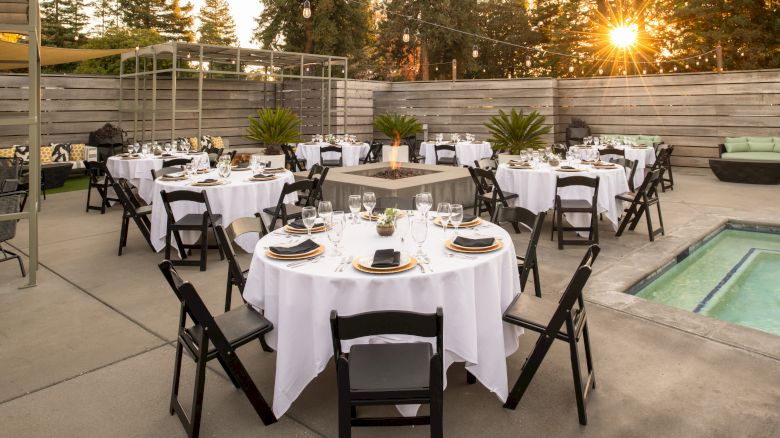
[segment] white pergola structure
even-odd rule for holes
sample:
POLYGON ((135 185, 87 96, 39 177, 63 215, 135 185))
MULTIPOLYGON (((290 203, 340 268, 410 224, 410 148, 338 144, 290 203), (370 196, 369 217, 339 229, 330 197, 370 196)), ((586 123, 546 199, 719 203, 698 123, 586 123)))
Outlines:
POLYGON ((134 141, 174 141, 177 137, 177 115, 184 113, 197 114, 197 138, 202 138, 203 106, 203 86, 205 80, 238 80, 255 81, 259 90, 263 91, 263 106, 277 106, 276 96, 282 89, 287 96, 299 90, 299 105, 290 104, 287 98, 284 105, 302 117, 305 113, 310 119, 313 113, 319 111, 319 132, 308 132, 326 134, 339 132, 332 119, 337 107, 334 103, 333 86, 336 81, 343 81, 344 97, 341 103, 342 133, 347 133, 347 91, 348 59, 343 57, 181 42, 169 42, 141 48, 121 55, 120 74, 120 126, 123 121, 131 122, 134 141), (197 80, 197 105, 182 108, 177 106, 177 95, 179 84, 183 80, 197 80), (320 83, 319 109, 312 107, 311 90, 303 85, 312 80, 320 83), (158 123, 162 120, 170 120, 170 135, 159 136, 158 123), (164 100, 170 102, 170 108, 161 109, 158 104, 164 100), (165 81, 165 89, 160 89, 161 81, 165 81), (132 96, 124 90, 132 90, 132 96), (162 90, 166 97, 160 97, 162 90))

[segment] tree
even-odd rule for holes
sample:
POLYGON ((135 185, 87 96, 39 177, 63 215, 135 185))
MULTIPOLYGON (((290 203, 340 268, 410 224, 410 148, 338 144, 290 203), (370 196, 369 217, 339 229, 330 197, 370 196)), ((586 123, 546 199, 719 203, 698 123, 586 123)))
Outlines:
POLYGON ((195 36, 193 30, 194 20, 192 14, 193 7, 191 3, 187 2, 182 6, 179 0, 171 0, 161 18, 161 24, 159 28, 161 34, 174 40, 191 42, 195 40, 195 36))
POLYGON ((231 15, 229 7, 225 0, 206 0, 200 10, 200 25, 198 29, 200 43, 228 46, 234 46, 238 44, 235 29, 235 24, 231 15))
MULTIPOLYGON (((477 16, 480 24, 480 34, 493 39, 514 44, 518 46, 532 47, 537 45, 540 40, 540 34, 532 29, 529 13, 524 0, 489 0, 479 3, 477 16)), ((476 71, 466 73, 478 78, 497 78, 518 77, 529 74, 532 68, 526 67, 526 59, 536 52, 506 44, 495 43, 482 40, 478 43, 478 47, 480 55, 477 61, 476 71)))
POLYGON ((41 3, 42 25, 42 39, 43 45, 62 47, 77 47, 79 44, 79 40, 83 38, 83 32, 88 20, 87 16, 84 14, 85 4, 85 0, 43 0, 41 3))
MULTIPOLYGON (((92 38, 89 42, 84 45, 84 48, 97 49, 114 49, 142 47, 162 43, 166 39, 155 30, 151 29, 131 29, 116 27, 111 27, 106 30, 103 36, 92 38)), ((119 75, 119 64, 120 56, 115 56, 93 59, 80 62, 75 70, 76 73, 91 74, 119 75)))
POLYGON ((188 1, 183 7, 178 0, 117 0, 121 12, 123 24, 129 28, 136 29, 153 29, 169 39, 188 41, 194 41, 194 34, 192 30, 194 21, 191 15, 193 7, 188 1))
POLYGON ((120 9, 117 0, 94 0, 91 4, 93 11, 92 15, 94 24, 93 33, 99 35, 104 35, 109 28, 119 25, 120 9))
POLYGON ((370 68, 365 64, 369 51, 373 46, 371 35, 371 14, 368 0, 317 0, 311 1, 312 16, 307 19, 302 16, 302 2, 297 0, 265 0, 262 14, 256 19, 257 25, 253 39, 265 48, 308 53, 344 56, 349 57, 351 76, 357 76, 370 68))

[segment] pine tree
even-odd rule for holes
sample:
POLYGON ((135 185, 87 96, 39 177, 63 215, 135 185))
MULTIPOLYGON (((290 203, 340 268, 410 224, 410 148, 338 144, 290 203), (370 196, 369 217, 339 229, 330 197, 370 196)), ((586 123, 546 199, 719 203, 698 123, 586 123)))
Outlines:
POLYGON ((225 0, 206 0, 200 10, 200 25, 198 29, 200 43, 228 46, 234 46, 238 44, 235 29, 235 24, 232 18, 228 4, 225 0))
POLYGON ((162 35, 175 40, 191 42, 195 40, 195 36, 193 30, 194 20, 192 16, 192 12, 193 8, 192 4, 188 1, 182 6, 179 0, 170 0, 170 4, 167 5, 165 11, 160 18, 159 30, 162 35))
POLYGON ((122 24, 128 28, 145 29, 155 29, 159 30, 161 25, 161 18, 167 7, 165 0, 117 0, 118 6, 121 12, 122 24))
POLYGON ((104 35, 109 28, 118 26, 120 13, 117 0, 94 0, 91 4, 93 11, 92 15, 94 24, 93 33, 97 35, 104 35))
POLYGON ((85 5, 85 0, 44 0, 41 2, 42 26, 42 36, 43 44, 58 47, 77 47, 80 39, 83 41, 83 32, 88 20, 84 13, 85 5))

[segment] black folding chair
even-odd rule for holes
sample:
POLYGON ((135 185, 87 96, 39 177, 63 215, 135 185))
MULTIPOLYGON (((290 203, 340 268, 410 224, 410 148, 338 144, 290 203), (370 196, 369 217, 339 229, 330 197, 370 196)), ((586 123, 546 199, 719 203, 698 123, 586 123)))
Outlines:
POLYGON ((299 199, 296 205, 301 206, 315 206, 318 201, 322 200, 322 188, 325 182, 330 168, 328 167, 324 167, 319 164, 314 164, 310 170, 307 179, 314 181, 314 187, 310 190, 305 190, 298 193, 298 197, 299 199))
POLYGON ((430 424, 432 437, 443 437, 442 405, 443 381, 443 320, 442 311, 440 307, 434 314, 425 314, 401 311, 384 311, 370 312, 340 317, 334 309, 330 314, 338 388, 339 438, 351 437, 351 427, 380 426, 420 425, 430 424), (410 417, 358 417, 357 407, 371 405, 395 405, 399 404, 430 404, 430 415, 410 417), (349 353, 342 351, 341 341, 382 334, 409 335, 436 339, 436 351, 426 342, 417 342, 378 344, 352 344, 349 353))
POLYGON ((331 145, 331 146, 320 147, 320 164, 325 167, 343 167, 343 152, 340 146, 331 145), (324 155, 328 153, 338 153, 338 159, 326 159, 324 155))
POLYGON ((210 228, 215 234, 214 227, 221 223, 221 215, 212 213, 208 198, 205 190, 198 192, 186 190, 167 191, 161 190, 161 197, 167 216, 165 259, 170 261, 171 243, 171 236, 175 239, 181 259, 170 262, 176 265, 187 266, 199 266, 201 271, 205 271, 207 267, 207 252, 210 248, 219 250, 220 260, 224 260, 224 256, 220 245, 208 245, 208 232, 210 228), (203 204, 205 211, 199 214, 191 213, 185 215, 179 219, 175 218, 172 208, 172 204, 178 202, 191 202, 203 204), (184 244, 181 237, 181 231, 195 231, 200 232, 199 244, 184 244), (200 261, 187 261, 187 250, 200 249, 200 261))
POLYGON ((521 289, 525 291, 525 286, 528 280, 529 274, 533 274, 535 293, 537 297, 541 297, 541 290, 540 279, 537 256, 537 248, 543 225, 546 213, 542 212, 535 214, 525 208, 519 207, 504 207, 499 205, 495 215, 491 220, 498 225, 502 222, 510 222, 514 224, 523 224, 531 233, 524 256, 516 256, 521 285, 521 289))
MULTIPOLYGON (((20 212, 21 199, 25 194, 25 192, 15 190, 18 184, 18 180, 12 180, 8 179, 3 182, 3 190, 0 194, 0 214, 11 214, 20 212)), ((26 274, 22 258, 16 253, 6 249, 1 244, 14 238, 16 234, 16 230, 17 220, 5 220, 0 222, 0 259, 0 263, 11 260, 16 259, 19 264, 22 276, 26 276, 26 274)))
MULTIPOLYGON (((508 200, 518 198, 517 194, 503 191, 497 181, 495 175, 492 171, 478 168, 473 168, 469 167, 468 170, 475 186, 475 196, 474 215, 478 216, 487 211, 492 218, 495 214, 496 208, 499 203, 505 207, 509 207, 508 200)), ((513 224, 515 231, 519 233, 519 229, 516 224, 513 224)))
POLYGON ((293 220, 301 218, 302 210, 302 206, 292 204, 287 204, 285 201, 286 196, 293 193, 306 192, 310 194, 306 202, 303 206, 309 206, 308 202, 316 191, 315 185, 315 181, 307 179, 294 182, 295 183, 285 183, 280 194, 276 207, 263 208, 263 212, 272 216, 272 220, 268 226, 269 231, 273 231, 276 227, 276 223, 280 218, 283 225, 287 224, 289 220, 293 220))
POLYGON ((420 151, 421 145, 421 141, 416 139, 416 136, 404 137, 402 144, 408 145, 409 157, 409 161, 413 163, 420 163, 425 161, 425 157, 421 155, 420 151))
POLYGON ((598 193, 600 178, 598 177, 593 178, 584 176, 571 176, 569 177, 558 177, 556 184, 556 194, 554 206, 552 227, 551 232, 551 240, 554 240, 554 236, 557 230, 558 238, 558 249, 563 249, 565 244, 574 245, 585 245, 598 244, 599 240, 598 231, 598 193), (562 199, 559 193, 559 189, 574 186, 579 186, 593 188, 593 196, 591 200, 579 199, 562 199), (565 226, 563 223, 563 217, 564 213, 583 213, 591 215, 590 225, 586 227, 565 226), (575 239, 564 240, 563 235, 563 231, 589 231, 587 240, 573 240, 575 239))
POLYGON ((435 157, 436 161, 436 165, 447 165, 456 166, 457 164, 456 148, 455 145, 443 144, 445 145, 435 145, 434 148, 435 157), (450 151, 454 154, 451 156, 440 156, 441 151, 450 151))
POLYGON ((236 286, 241 294, 243 294, 246 277, 248 270, 243 270, 238 260, 234 246, 236 238, 240 236, 252 233, 261 238, 268 233, 267 229, 261 218, 257 217, 246 217, 237 219, 224 228, 219 225, 215 227, 219 244, 222 246, 222 250, 227 258, 229 270, 228 271, 225 304, 225 311, 230 310, 233 285, 236 286))
POLYGON ((498 166, 497 160, 490 158, 485 159, 474 160, 474 167, 495 172, 497 170, 498 166))
POLYGON ((383 143, 375 141, 371 143, 371 144, 368 152, 364 158, 360 160, 360 164, 364 164, 377 163, 381 158, 383 143))
POLYGON ((306 168, 306 164, 305 160, 299 160, 295 154, 292 146, 286 144, 281 146, 283 152, 285 156, 285 167, 293 172, 304 171, 306 168))
POLYGON ((615 237, 620 237, 628 226, 631 231, 635 229, 644 214, 646 219, 649 237, 650 242, 654 241, 655 236, 659 235, 665 235, 658 191, 658 187, 662 182, 664 169, 660 168, 652 171, 646 176, 642 184, 636 192, 632 192, 621 194, 616 196, 616 200, 630 203, 630 206, 626 209, 622 218, 617 232, 615 237), (656 205, 659 222, 659 228, 654 230, 650 210, 651 205, 656 205))
POLYGON ((621 157, 625 157, 625 150, 611 147, 607 147, 607 148, 602 149, 599 151, 600 157, 603 157, 609 155, 613 155, 621 157))
POLYGON ((181 168, 173 167, 164 167, 158 170, 154 169, 150 169, 151 175, 153 180, 156 180, 158 178, 169 174, 181 172, 182 170, 181 168))
POLYGON ((663 169, 661 176, 661 187, 663 193, 668 189, 673 191, 674 185, 671 157, 673 153, 674 145, 660 145, 657 160, 659 164, 659 168, 663 169))
POLYGON ((126 180, 120 179, 112 184, 112 186, 123 208, 122 222, 121 227, 118 251, 118 256, 122 256, 123 248, 127 245, 127 241, 129 222, 132 219, 151 249, 155 251, 151 241, 151 223, 149 217, 153 209, 148 205, 139 205, 126 180))
POLYGON ((163 161, 162 168, 178 167, 180 171, 186 164, 191 164, 193 158, 176 158, 163 161))
POLYGON ((387 208, 396 208, 402 210, 414 210, 414 198, 410 197, 381 197, 377 198, 375 207, 374 212, 383 212, 387 208))
POLYGON ((105 215, 106 209, 109 205, 109 201, 120 201, 116 198, 109 197, 109 189, 115 182, 107 168, 104 162, 90 161, 83 161, 85 167, 85 171, 89 179, 87 195, 86 212, 90 210, 98 210, 105 215), (101 202, 99 206, 95 206, 91 205, 91 196, 93 187, 101 198, 101 202))
POLYGON ((635 186, 634 182, 637 169, 637 161, 625 158, 612 158, 608 161, 618 164, 629 170, 627 175, 629 188, 631 192, 635 192, 635 186))
POLYGON ((503 321, 539 333, 535 346, 523 365, 520 374, 503 407, 514 410, 527 389, 555 339, 569 343, 572 370, 580 424, 587 425, 585 403, 589 390, 595 387, 595 376, 590 346, 587 319, 582 292, 592 272, 592 266, 599 253, 600 249, 598 245, 591 245, 558 303, 554 305, 524 293, 518 294, 503 315, 503 321), (587 369, 587 377, 583 383, 580 368, 578 345, 580 338, 583 339, 587 369))
POLYGON ((182 280, 170 261, 164 260, 159 267, 180 303, 180 311, 170 409, 170 415, 177 414, 189 437, 195 438, 199 437, 207 362, 216 358, 235 387, 242 390, 265 425, 270 425, 277 421, 270 407, 260 392, 236 353, 237 348, 262 337, 273 329, 273 324, 247 304, 215 317, 211 314, 193 285, 182 280), (178 399, 182 359, 184 347, 196 363, 195 384, 191 411, 188 417, 178 399), (187 316, 192 320, 194 325, 187 327, 187 316))

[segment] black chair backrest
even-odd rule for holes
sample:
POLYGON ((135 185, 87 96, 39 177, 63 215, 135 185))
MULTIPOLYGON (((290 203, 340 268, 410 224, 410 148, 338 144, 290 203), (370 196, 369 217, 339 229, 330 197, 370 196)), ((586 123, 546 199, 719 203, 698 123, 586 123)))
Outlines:
MULTIPOLYGON (((98 185, 100 177, 109 173, 107 167, 104 162, 92 161, 87 161, 83 161, 83 162, 87 176, 90 178, 92 185, 98 185)), ((108 185, 109 183, 113 183, 113 181, 109 182, 107 177, 103 184, 108 185)))
POLYGON ((628 170, 628 176, 627 176, 629 188, 632 192, 635 191, 634 181, 637 168, 637 161, 625 158, 612 158, 608 161, 622 166, 628 170))
POLYGON ((561 188, 573 186, 581 186, 593 188, 597 191, 599 185, 600 177, 577 176, 573 176, 565 177, 557 176, 557 188, 561 188))
POLYGON ((291 145, 287 144, 283 144, 281 147, 285 157, 285 163, 287 167, 289 167, 291 171, 296 172, 298 171, 298 161, 296 156, 295 158, 295 153, 291 145))
POLYGON ((658 169, 662 167, 667 167, 671 165, 671 155, 673 151, 674 147, 670 145, 664 145, 661 147, 659 147, 656 158, 656 160, 651 169, 652 170, 658 169))
POLYGON ((435 152, 444 151, 451 151, 455 152, 456 150, 455 146, 450 144, 443 144, 439 145, 434 145, 435 152))
POLYGON ((486 159, 482 159, 476 160, 474 162, 476 168, 492 171, 495 171, 498 167, 497 161, 491 158, 486 159))
POLYGON ((158 170, 154 169, 150 169, 152 177, 155 180, 160 177, 163 176, 173 173, 176 173, 181 171, 181 169, 176 167, 164 167, 158 170))
POLYGON ((492 219, 492 222, 498 224, 502 222, 515 222, 524 225, 527 229, 533 233, 537 233, 537 228, 541 229, 541 224, 543 224, 546 213, 542 212, 535 214, 528 210, 522 207, 506 207, 500 204, 492 219))
MULTIPOLYGON (((646 176, 644 180, 640 186, 637 190, 637 194, 644 197, 649 200, 657 198, 657 186, 661 181, 663 173, 665 169, 663 168, 651 170, 646 176)), ((639 199, 639 196, 635 197, 639 199)))
POLYGON ((321 147, 320 150, 320 154, 322 157, 322 154, 329 152, 338 152, 340 156, 342 153, 342 149, 340 146, 332 145, 328 145, 330 146, 321 147))
MULTIPOLYGON (((207 215, 209 220, 211 221, 212 213, 207 194, 205 190, 200 191, 180 190, 169 191, 161 190, 161 197, 170 222, 174 222, 175 220, 171 206, 172 203, 179 202, 192 202, 204 204, 205 208, 204 215, 207 215)), ((204 216, 204 221, 208 219, 204 216)))
POLYGON ((273 213, 270 225, 269 224, 268 230, 274 231, 277 219, 281 219, 284 225, 287 218, 287 209, 285 199, 287 195, 300 192, 308 193, 304 206, 308 206, 313 204, 309 204, 316 195, 316 180, 305 179, 291 183, 285 183, 283 187, 273 213))
MULTIPOLYGON (((222 249, 228 260, 229 272, 234 281, 238 284, 243 285, 243 271, 236 255, 234 244, 235 240, 240 236, 251 233, 256 233, 260 239, 268 233, 267 228, 260 217, 245 217, 234 220, 228 227, 224 228, 220 225, 215 226, 217 238, 222 249)), ((244 286, 241 286, 242 291, 244 286)))
MULTIPOLYGON (((235 155, 236 157, 237 151, 235 150, 234 150, 227 152, 227 153, 230 158, 230 161, 232 164, 235 159, 235 155)), ((222 149, 223 151, 225 150, 223 149, 222 149)), ((220 155, 221 157, 221 154, 220 155)))
POLYGON ((395 208, 403 210, 414 210, 414 199, 410 197, 379 197, 376 201, 375 211, 382 211, 387 208, 395 208))
POLYGON ((550 322, 547 327, 549 331, 554 326, 558 328, 554 331, 557 332, 563 324, 569 312, 561 311, 571 309, 577 301, 582 302, 582 292, 584 287, 592 272, 592 267, 600 251, 600 247, 594 244, 589 247, 573 277, 559 300, 558 309, 553 315, 550 322))
POLYGON ((608 155, 616 155, 624 157, 625 155, 625 150, 623 149, 619 149, 610 147, 600 150, 599 152, 601 156, 608 155))
POLYGON ((163 168, 167 168, 177 166, 183 166, 191 163, 192 162, 192 158, 176 158, 174 159, 164 160, 162 166, 163 168))
POLYGON ((365 159, 365 162, 369 163, 378 161, 380 157, 382 151, 383 143, 375 141, 371 143, 371 144, 368 152, 365 159))
POLYGON ((126 212, 134 215, 138 207, 137 203, 131 200, 132 193, 125 179, 119 179, 112 184, 113 189, 126 212))
POLYGON ((437 353, 443 354, 442 336, 443 324, 442 308, 437 308, 436 313, 426 314, 404 311, 381 311, 369 312, 348 316, 338 316, 336 310, 332 310, 330 318, 334 347, 337 361, 341 351, 341 341, 354 339, 367 336, 386 335, 406 335, 431 338, 437 337, 437 353))
POLYGON ((492 171, 478 168, 468 168, 469 171, 480 195, 484 195, 488 193, 488 191, 492 190, 492 198, 501 201, 505 201, 505 197, 503 192, 500 187, 495 175, 492 171))
POLYGON ((312 190, 308 192, 308 196, 304 205, 313 206, 315 205, 317 201, 322 200, 322 191, 330 168, 316 164, 312 167, 312 171, 317 170, 314 172, 310 172, 310 177, 314 182, 314 186, 312 190))

